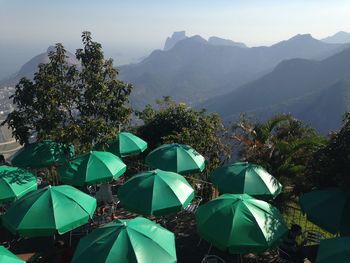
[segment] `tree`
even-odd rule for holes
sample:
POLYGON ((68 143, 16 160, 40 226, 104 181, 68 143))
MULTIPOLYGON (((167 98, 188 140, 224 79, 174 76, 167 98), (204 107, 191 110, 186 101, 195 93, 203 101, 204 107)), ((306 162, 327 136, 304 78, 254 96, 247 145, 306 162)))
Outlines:
POLYGON ((115 135, 119 126, 128 122, 132 111, 128 104, 128 98, 133 87, 117 79, 118 71, 114 68, 112 59, 105 60, 101 45, 93 41, 90 32, 83 32, 82 36, 83 48, 77 50, 76 57, 81 65, 68 65, 66 58, 66 52, 62 44, 56 44, 55 51, 49 53, 49 63, 41 64, 32 81, 24 78, 16 85, 15 94, 11 97, 16 108, 2 124, 8 124, 13 130, 13 136, 23 144, 28 143, 30 137, 35 134, 38 139, 52 139, 66 143, 71 143, 75 145, 78 151, 90 150, 95 143, 115 135))
POLYGON ((239 157, 243 160, 258 164, 262 166, 266 169, 274 176, 281 181, 285 188, 292 190, 291 194, 300 192, 311 186, 306 184, 305 178, 309 162, 313 159, 313 154, 323 147, 326 143, 326 138, 318 135, 316 131, 290 115, 277 115, 266 121, 261 123, 255 123, 243 116, 238 122, 233 125, 233 138, 235 143, 239 145, 239 157))
POLYGON ((335 187, 350 188, 350 177, 349 173, 350 169, 350 113, 348 112, 344 114, 342 128, 338 132, 334 132, 330 134, 327 144, 316 152, 313 157, 308 168, 308 174, 314 185, 319 188, 330 187, 335 187))
MULTIPOLYGON (((150 149, 153 149, 165 143, 178 143, 190 145, 206 158, 206 168, 200 176, 200 180, 207 180, 211 171, 231 157, 231 149, 226 140, 226 131, 221 121, 220 117, 216 114, 208 114, 204 111, 197 111, 182 103, 177 104, 168 97, 162 99, 157 101, 157 108, 153 108, 149 104, 142 112, 138 112, 138 116, 145 123, 138 128, 139 135, 148 142, 150 149)), ((210 185, 205 184, 204 197, 209 197, 211 190, 210 185)))

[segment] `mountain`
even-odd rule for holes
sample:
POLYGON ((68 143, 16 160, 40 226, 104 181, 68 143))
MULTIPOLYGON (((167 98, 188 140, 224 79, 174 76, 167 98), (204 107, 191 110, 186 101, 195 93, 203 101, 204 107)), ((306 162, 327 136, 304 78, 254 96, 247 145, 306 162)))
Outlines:
POLYGON ((320 40, 327 43, 350 43, 350 33, 342 31, 339 32, 331 36, 327 37, 323 39, 320 40))
POLYGON ((235 46, 243 48, 247 48, 247 46, 243 43, 239 42, 235 42, 231 40, 227 39, 223 39, 218 37, 213 36, 208 39, 208 43, 212 45, 221 46, 235 46))
MULTIPOLYGON (((3 86, 9 86, 14 85, 23 77, 25 77, 31 79, 34 77, 34 73, 38 71, 38 65, 42 63, 47 63, 49 62, 48 53, 54 50, 54 46, 50 46, 46 51, 46 52, 40 54, 34 57, 27 62, 21 67, 19 71, 8 78, 4 80, 0 83, 3 86)), ((67 54, 67 59, 68 64, 73 65, 79 65, 79 61, 75 58, 75 55, 68 51, 67 50, 66 56, 67 54)))
POLYGON ((320 131, 324 133, 339 127, 339 120, 344 112, 350 104, 350 87, 348 79, 350 75, 350 48, 321 61, 301 59, 294 59, 281 62, 272 72, 227 94, 211 99, 197 106, 203 108, 219 113, 225 121, 232 121, 238 118, 241 113, 245 112, 259 119, 266 119, 277 113, 290 113, 303 120, 315 127, 320 131))
POLYGON ((179 32, 174 32, 171 37, 168 37, 165 42, 165 44, 163 50, 169 50, 175 46, 178 42, 187 38, 186 33, 185 31, 177 31, 179 32))
POLYGON ((120 67, 120 79, 133 84, 134 88, 131 98, 132 105, 137 109, 143 108, 145 104, 154 103, 155 99, 164 96, 172 96, 176 101, 185 102, 192 106, 215 96, 227 93, 269 72, 279 63, 284 60, 294 58, 317 59, 327 57, 344 49, 346 45, 340 44, 328 44, 315 39, 310 35, 298 35, 290 39, 268 47, 243 48, 238 46, 228 45, 212 45, 206 40, 199 36, 188 37, 178 42, 170 50, 156 50, 141 62, 136 64, 120 67))

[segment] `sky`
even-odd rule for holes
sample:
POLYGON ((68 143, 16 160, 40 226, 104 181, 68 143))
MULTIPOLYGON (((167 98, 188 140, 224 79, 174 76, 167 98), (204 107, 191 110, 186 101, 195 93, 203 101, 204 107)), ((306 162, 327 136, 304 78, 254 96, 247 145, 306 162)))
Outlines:
MULTIPOLYGON (((339 31, 350 31, 350 0, 172 0, 21 0, 0 0, 0 63, 7 63, 6 74, 35 55, 46 50, 48 46, 58 42, 63 43, 68 49, 73 51, 81 46, 80 36, 82 31, 86 30, 91 31, 95 40, 101 43, 107 56, 114 58, 116 64, 123 64, 135 61, 145 56, 155 49, 159 49, 163 47, 165 39, 175 31, 185 30, 188 35, 200 35, 206 39, 213 35, 245 43, 249 46, 269 45, 288 38, 300 33, 310 33, 316 38, 322 38, 333 34, 339 31)), ((3 69, 0 76, 5 74, 3 69)))

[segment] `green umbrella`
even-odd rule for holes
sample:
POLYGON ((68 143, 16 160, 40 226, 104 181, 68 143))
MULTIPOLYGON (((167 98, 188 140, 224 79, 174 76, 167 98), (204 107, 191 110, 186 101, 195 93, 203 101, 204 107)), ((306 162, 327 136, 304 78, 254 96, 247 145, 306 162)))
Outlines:
POLYGON ((350 235, 350 196, 348 191, 343 190, 335 188, 329 188, 329 189, 313 191, 302 195, 299 201, 302 211, 307 215, 308 220, 331 233, 335 234, 339 233, 343 235, 350 235))
POLYGON ((262 252, 278 245, 281 240, 288 231, 281 214, 277 209, 268 203, 260 200, 255 199, 248 195, 225 194, 199 207, 196 212, 197 230, 200 236, 222 250, 227 250, 231 253, 241 254, 262 252))
POLYGON ((58 173, 62 181, 66 184, 78 186, 89 185, 101 183, 109 182, 117 178, 123 174, 126 170, 126 166, 120 159, 120 158, 111 153, 107 152, 92 151, 86 154, 79 156, 63 166, 59 168, 58 173))
POLYGON ((348 263, 350 258, 350 237, 337 237, 339 238, 334 238, 330 239, 322 240, 318 249, 317 257, 316 259, 316 263, 327 263, 331 262, 340 263, 348 263))
POLYGON ((51 186, 29 193, 22 198, 14 202, 2 219, 3 225, 12 232, 26 237, 47 236, 54 235, 57 230, 59 234, 63 234, 80 226, 88 222, 89 218, 91 218, 96 208, 96 200, 88 195, 70 186, 64 185, 51 187, 51 186))
POLYGON ((0 246, 0 263, 24 263, 26 262, 22 260, 5 248, 6 247, 0 246))
POLYGON ((70 146, 50 140, 44 140, 30 144, 29 144, 24 147, 17 152, 16 152, 11 161, 14 166, 25 168, 29 167, 34 168, 38 168, 47 167, 52 165, 63 164, 73 156, 74 156, 74 147, 70 146))
POLYGON ((165 144, 157 148, 147 155, 146 159, 146 163, 153 168, 163 169, 162 170, 175 172, 181 174, 185 174, 202 172, 205 167, 205 158, 189 146, 175 143, 173 144, 165 144))
POLYGON ((27 193, 33 191, 37 189, 37 181, 35 176, 31 172, 24 170, 20 168, 7 166, 0 166, 0 202, 6 202, 13 201, 23 196, 27 193))
POLYGON ((149 263, 170 263, 177 262, 174 234, 151 221, 141 217, 129 220, 117 220, 103 226, 95 230, 80 240, 72 261, 74 263, 85 262, 124 263, 149 263))
POLYGON ((121 203, 127 210, 144 215, 153 215, 160 216, 178 212, 183 208, 187 206, 194 197, 194 191, 185 178, 175 173, 157 170, 140 173, 134 176, 118 189, 118 197, 121 203))
POLYGON ((282 185, 272 176, 264 169, 260 166, 253 164, 245 162, 238 162, 224 166, 217 169, 211 174, 210 179, 216 187, 217 186, 220 193, 224 193, 241 194, 245 193, 258 198, 265 199, 269 199, 274 198, 281 193, 282 189, 282 185))
POLYGON ((98 150, 104 150, 112 153, 122 157, 138 154, 146 150, 147 148, 147 142, 146 142, 140 138, 131 133, 125 132, 121 132, 117 135, 115 140, 111 140, 104 143, 100 143, 96 148, 98 150))

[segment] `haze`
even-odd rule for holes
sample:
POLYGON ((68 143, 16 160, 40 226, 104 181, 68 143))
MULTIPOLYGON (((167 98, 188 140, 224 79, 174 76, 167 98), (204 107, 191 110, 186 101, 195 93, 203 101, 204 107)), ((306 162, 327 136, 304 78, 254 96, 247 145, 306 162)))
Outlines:
POLYGON ((80 35, 83 30, 88 30, 92 32, 95 40, 101 42, 108 57, 113 57, 118 65, 137 61, 155 49, 162 48, 166 37, 170 35, 173 31, 186 30, 187 35, 200 35, 207 38, 213 35, 246 43, 249 46, 268 45, 300 33, 310 33, 316 38, 321 38, 335 33, 341 30, 350 31, 350 1, 342 0, 295 0, 291 1, 283 0, 248 0, 232 1, 227 0, 217 1, 208 0, 148 1, 130 1, 108 0, 103 1, 81 0, 70 1, 66 0, 57 1, 39 0, 0 0, 0 63, 7 66, 0 74, 0 78, 17 71, 18 67, 35 55, 46 50, 48 46, 61 41, 68 49, 73 51, 80 46, 80 35))

